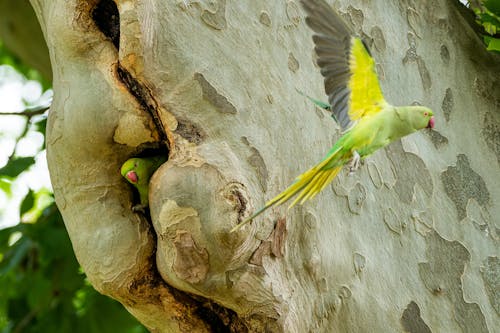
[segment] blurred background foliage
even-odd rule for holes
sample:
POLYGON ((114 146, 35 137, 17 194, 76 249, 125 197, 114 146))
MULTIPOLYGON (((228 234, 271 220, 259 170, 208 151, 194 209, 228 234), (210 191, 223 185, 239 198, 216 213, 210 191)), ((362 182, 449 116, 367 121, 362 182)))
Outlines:
MULTIPOLYGON (((47 177, 47 173, 32 172, 39 163, 46 169, 45 160, 45 133, 47 113, 51 98, 50 83, 37 71, 25 64, 7 49, 0 40, 0 90, 13 80, 20 80, 21 84, 15 87, 31 88, 21 95, 22 110, 5 110, 8 94, 0 95, 0 128, 20 127, 17 131, 0 133, 0 208, 0 333, 36 332, 111 332, 142 333, 148 331, 117 302, 96 292, 87 280, 76 259, 61 216, 55 204, 50 186, 28 186, 17 202, 14 198, 20 194, 15 184, 24 176, 35 177, 47 177), (4 213, 13 207, 16 212, 16 218, 4 213)), ((46 178, 42 183, 49 183, 46 178)))
POLYGON ((474 1, 469 1, 469 7, 473 10, 477 17, 477 23, 483 27, 485 32, 483 36, 485 44, 486 44, 487 50, 494 52, 500 52, 500 0, 476 0, 474 1))

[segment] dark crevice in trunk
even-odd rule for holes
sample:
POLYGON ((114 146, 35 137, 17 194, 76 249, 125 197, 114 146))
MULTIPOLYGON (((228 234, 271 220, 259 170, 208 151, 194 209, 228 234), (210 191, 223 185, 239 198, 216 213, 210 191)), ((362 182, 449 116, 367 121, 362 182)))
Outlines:
POLYGON ((230 333, 245 333, 250 332, 248 328, 245 324, 238 316, 235 312, 227 308, 221 306, 211 301, 205 299, 200 301, 200 306, 196 309, 195 313, 201 318, 209 325, 213 332, 230 333))
POLYGON ((102 33, 111 40, 114 46, 119 50, 120 28, 120 19, 118 10, 117 6, 114 1, 108 0, 100 0, 97 4, 93 9, 91 14, 94 21, 97 26, 102 33))
MULTIPOLYGON (((143 109, 151 115, 157 130, 160 136, 160 140, 169 147, 168 135, 161 121, 158 110, 159 106, 151 92, 147 87, 134 77, 129 71, 118 63, 117 70, 118 77, 136 99, 143 109)), ((99 30, 112 41, 113 45, 119 50, 120 34, 120 18, 118 8, 115 2, 111 0, 100 0, 92 10, 91 16, 99 30)))
MULTIPOLYGON (((165 287, 177 302, 184 305, 186 311, 185 316, 192 317, 196 316, 209 326, 211 331, 215 333, 248 333, 249 329, 234 311, 221 306, 210 300, 203 297, 176 289, 165 282, 156 268, 155 259, 157 255, 154 251, 149 259, 150 265, 146 273, 131 285, 129 290, 131 294, 139 298, 148 297, 158 288, 165 287)), ((161 304, 159 297, 161 293, 158 293, 156 301, 161 304)), ((156 237, 152 229, 153 237, 156 237)))
POLYGON ((133 75, 118 63, 117 72, 118 76, 123 83, 128 89, 130 93, 134 96, 143 109, 150 114, 152 118, 156 128, 160 136, 161 141, 165 143, 169 148, 170 144, 166 129, 162 122, 158 112, 159 108, 158 104, 151 92, 148 88, 132 76, 133 75))

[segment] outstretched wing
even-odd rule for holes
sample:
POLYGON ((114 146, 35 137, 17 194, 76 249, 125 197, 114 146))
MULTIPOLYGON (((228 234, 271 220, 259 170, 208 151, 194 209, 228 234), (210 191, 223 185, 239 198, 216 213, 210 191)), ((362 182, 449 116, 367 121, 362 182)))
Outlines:
POLYGON ((347 26, 342 18, 323 0, 300 0, 307 14, 306 23, 315 33, 313 37, 316 52, 318 57, 317 62, 321 69, 321 73, 324 77, 325 88, 335 118, 344 130, 350 128, 355 121, 365 116, 379 112, 386 103, 383 96, 377 77, 374 60, 371 56, 369 50, 360 38, 354 36, 352 30, 347 26))

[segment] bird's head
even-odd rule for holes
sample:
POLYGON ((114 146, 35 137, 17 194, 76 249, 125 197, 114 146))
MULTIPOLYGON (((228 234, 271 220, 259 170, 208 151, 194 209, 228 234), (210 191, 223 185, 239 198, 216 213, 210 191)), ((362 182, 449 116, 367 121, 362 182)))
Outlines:
POLYGON ((137 167, 138 163, 136 158, 131 158, 124 163, 121 168, 121 175, 128 181, 132 184, 134 184, 134 185, 138 183, 139 179, 137 172, 137 167))
POLYGON ((432 110, 426 107, 417 105, 418 106, 414 106, 408 107, 409 111, 408 116, 410 122, 415 129, 418 130, 425 128, 430 128, 430 129, 434 128, 435 122, 435 118, 434 118, 432 110))

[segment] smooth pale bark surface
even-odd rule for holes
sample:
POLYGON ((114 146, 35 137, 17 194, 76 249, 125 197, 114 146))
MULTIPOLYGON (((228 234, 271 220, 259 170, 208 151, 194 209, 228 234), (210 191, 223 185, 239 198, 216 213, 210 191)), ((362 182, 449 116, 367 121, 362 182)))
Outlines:
POLYGON ((31 0, 47 39, 54 72, 54 103, 50 113, 47 142, 49 165, 56 198, 79 260, 95 288, 119 300, 153 332, 217 331, 217 324, 233 331, 314 332, 493 332, 500 324, 498 275, 500 196, 499 175, 499 58, 485 51, 464 10, 453 1, 335 1, 335 5, 362 36, 369 38, 387 101, 396 104, 422 103, 436 111, 436 130, 417 133, 373 155, 353 178, 342 172, 329 188, 303 207, 273 209, 236 234, 227 233, 233 225, 285 188, 300 173, 320 160, 339 136, 338 128, 330 117, 295 92, 295 87, 315 97, 323 96, 322 78, 314 63, 313 44, 298 1, 117 1, 120 17, 119 49, 98 29, 90 14, 96 1, 31 0), (160 141, 163 132, 154 125, 163 124, 171 148, 169 159, 152 177, 150 196, 152 224, 131 210, 132 192, 118 172, 121 164, 143 144, 160 141), (128 80, 117 74, 117 65, 129 74, 128 80), (156 123, 147 109, 160 116, 156 123), (216 314, 216 325, 207 312, 216 314))

